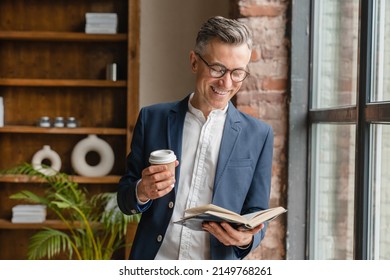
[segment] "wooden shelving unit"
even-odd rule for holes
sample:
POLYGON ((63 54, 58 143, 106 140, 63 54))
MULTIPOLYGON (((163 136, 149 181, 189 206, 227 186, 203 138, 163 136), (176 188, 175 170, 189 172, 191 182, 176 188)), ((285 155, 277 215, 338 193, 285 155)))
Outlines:
POLYGON ((68 79, 0 79, 0 86, 10 86, 21 87, 25 86, 32 87, 88 87, 103 87, 112 88, 117 87, 126 88, 127 86, 126 81, 118 81, 112 82, 114 81, 96 80, 84 80, 78 79, 80 80, 68 79))
MULTIPOLYGON (((70 180, 76 182, 80 184, 115 184, 119 181, 120 177, 121 176, 110 175, 112 176, 96 177, 72 176, 69 177, 70 180)), ((3 175, 1 176, 0 177, 0 183, 30 183, 28 184, 35 183, 43 183, 43 181, 38 178, 28 176, 24 175, 3 175)))
POLYGON ((117 34, 88 34, 77 32, 66 32, 44 31, 0 31, 0 40, 18 40, 41 41, 55 41, 68 42, 72 41, 79 42, 87 41, 98 42, 104 41, 121 42, 126 42, 128 38, 127 33, 117 34))
MULTIPOLYGON (((0 0, 0 96, 4 98, 5 116, 5 126, 0 128, 0 169, 8 169, 24 162, 30 162, 34 154, 47 144, 60 155, 62 162, 61 172, 69 174, 73 180, 88 188, 91 194, 106 191, 115 191, 120 177, 125 171, 126 156, 129 151, 132 132, 138 112, 139 74, 139 0, 117 0, 109 1, 91 0, 69 1, 35 0, 0 0), (90 134, 95 134, 112 146, 116 160, 110 174, 100 177, 85 177, 75 173, 70 160, 72 150, 77 143, 90 134), (118 34, 86 34, 84 30, 86 12, 113 12, 118 14, 118 34), (67 117, 74 116, 80 125, 76 128, 43 128, 36 125, 41 116, 48 116, 53 119, 58 116, 67 117), (118 75, 117 81, 106 80, 105 73, 106 65, 116 62, 118 75)), ((19 202, 8 198, 14 193, 26 189, 38 192, 43 192, 42 182, 35 178, 17 175, 0 176, 0 249, 0 259, 25 259, 29 238, 35 231, 47 226, 59 229, 65 229, 64 224, 49 217, 44 224, 11 224, 12 207, 19 202)))
MULTIPOLYGON (((59 220, 46 220, 45 222, 41 223, 13 223, 8 220, 4 219, 0 219, 0 226, 2 229, 15 230, 32 230, 30 229, 38 230, 42 228, 43 227, 49 227, 55 229, 63 230, 67 230, 67 227, 65 223, 59 220)), ((83 226, 79 223, 71 226, 77 228, 83 226)), ((98 223, 96 226, 99 227, 98 223)))
POLYGON ((79 128, 57 128, 53 127, 49 128, 36 127, 32 126, 20 126, 22 125, 15 126, 11 126, 1 127, 0 129, 0 133, 14 133, 18 134, 22 133, 35 134, 89 134, 112 135, 126 135, 127 133, 126 128, 111 128, 107 127, 107 128, 102 127, 98 128, 93 127, 79 128))

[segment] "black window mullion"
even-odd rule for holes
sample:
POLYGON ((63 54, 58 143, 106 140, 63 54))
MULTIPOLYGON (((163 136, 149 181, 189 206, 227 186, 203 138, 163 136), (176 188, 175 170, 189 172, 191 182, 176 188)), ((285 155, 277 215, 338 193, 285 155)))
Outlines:
POLYGON ((369 154, 369 124, 366 118, 366 106, 369 102, 370 91, 371 87, 371 70, 372 38, 373 0, 360 0, 360 25, 359 58, 359 81, 357 97, 357 121, 355 169, 355 198, 354 249, 355 259, 368 259, 368 255, 369 219, 369 154))

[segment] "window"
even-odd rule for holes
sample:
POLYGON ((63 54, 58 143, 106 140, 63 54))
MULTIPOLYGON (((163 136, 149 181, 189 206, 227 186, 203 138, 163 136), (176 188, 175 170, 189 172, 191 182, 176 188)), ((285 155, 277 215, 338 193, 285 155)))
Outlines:
POLYGON ((314 92, 311 104, 312 108, 326 108, 337 107, 345 105, 356 105, 357 70, 358 34, 358 0, 348 1, 330 0, 320 1, 316 0, 314 4, 313 25, 313 58, 314 65, 313 72, 313 90, 314 92), (347 9, 350 12, 346 13, 347 9))
POLYGON ((390 259, 390 175, 390 3, 385 0, 311 0, 311 36, 310 77, 309 140, 308 221, 307 259, 390 259))
POLYGON ((357 93, 358 37, 359 21, 358 14, 359 0, 347 1, 328 0, 324 1, 314 1, 312 45, 312 61, 313 65, 311 107, 312 111, 321 109, 323 113, 323 120, 311 123, 311 149, 310 154, 312 159, 310 189, 310 245, 309 257, 313 259, 352 259, 354 250, 354 201, 356 124, 341 115, 335 115, 334 120, 330 120, 330 112, 348 112, 347 106, 355 106, 357 93))
POLYGON ((373 132, 372 159, 372 179, 370 183, 372 187, 372 224, 371 251, 370 253, 373 259, 390 259, 390 237, 389 233, 390 227, 390 161, 390 125, 385 125, 377 124, 373 126, 373 132))
POLYGON ((312 206, 311 217, 312 223, 311 232, 310 257, 314 259, 353 259, 354 201, 354 180, 355 168, 354 164, 355 160, 354 156, 355 142, 355 125, 345 124, 328 124, 322 123, 313 125, 313 137, 312 154, 313 160, 311 202, 312 206))

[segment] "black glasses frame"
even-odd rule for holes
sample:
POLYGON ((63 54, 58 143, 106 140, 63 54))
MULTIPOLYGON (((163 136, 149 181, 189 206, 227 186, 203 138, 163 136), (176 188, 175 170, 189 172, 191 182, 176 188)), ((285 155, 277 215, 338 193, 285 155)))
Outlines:
POLYGON ((230 78, 231 78, 233 82, 241 82, 247 78, 250 74, 249 72, 243 69, 239 68, 233 69, 231 70, 221 64, 209 64, 200 54, 196 52, 195 54, 204 62, 209 69, 210 75, 215 78, 219 78, 223 77, 228 71, 230 74, 230 78), (214 67, 219 67, 222 69, 220 70, 214 69, 216 68, 214 67), (244 77, 240 77, 240 73, 242 73, 244 77), (238 73, 238 75, 234 75, 234 73, 238 73))

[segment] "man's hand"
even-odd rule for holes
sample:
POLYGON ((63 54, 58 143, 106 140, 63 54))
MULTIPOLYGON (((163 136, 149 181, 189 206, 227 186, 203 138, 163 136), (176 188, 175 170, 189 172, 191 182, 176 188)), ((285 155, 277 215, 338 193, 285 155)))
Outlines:
MULTIPOLYGON (((140 201, 145 202, 151 199, 156 199, 165 195, 170 192, 173 188, 175 183, 175 178, 174 174, 169 171, 167 165, 152 165, 142 170, 142 178, 137 188, 137 196, 140 201)), ((179 162, 175 161, 175 166, 178 166, 179 162)))
POLYGON ((225 222, 220 223, 212 222, 204 222, 203 225, 203 229, 207 231, 211 234, 215 236, 218 240, 226 246, 231 246, 246 247, 251 244, 254 235, 260 231, 264 227, 264 223, 255 228, 250 230, 246 229, 236 229, 232 227, 232 226, 225 222))

